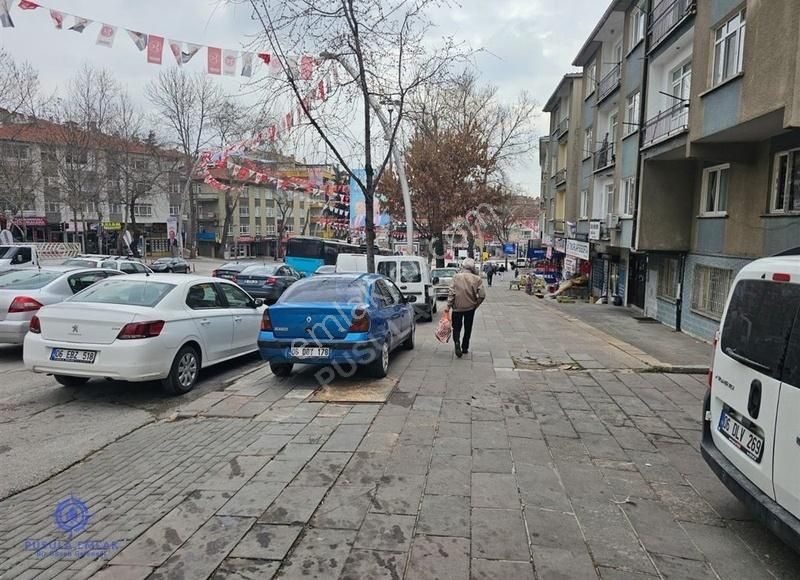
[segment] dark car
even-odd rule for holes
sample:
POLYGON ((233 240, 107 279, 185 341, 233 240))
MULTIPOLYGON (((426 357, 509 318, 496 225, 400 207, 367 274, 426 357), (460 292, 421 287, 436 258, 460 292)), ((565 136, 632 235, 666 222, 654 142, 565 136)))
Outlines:
POLYGON ((190 273, 192 269, 191 264, 184 259, 179 257, 167 257, 158 259, 151 264, 150 267, 154 272, 161 273, 190 273))
POLYGON ((255 298, 261 298, 268 303, 273 303, 281 296, 286 289, 303 276, 287 264, 275 263, 276 264, 251 265, 234 278, 235 282, 255 298))
POLYGON ((254 265, 253 261, 249 261, 247 262, 232 262, 224 264, 212 272, 212 276, 229 280, 233 280, 242 272, 246 269, 254 265))

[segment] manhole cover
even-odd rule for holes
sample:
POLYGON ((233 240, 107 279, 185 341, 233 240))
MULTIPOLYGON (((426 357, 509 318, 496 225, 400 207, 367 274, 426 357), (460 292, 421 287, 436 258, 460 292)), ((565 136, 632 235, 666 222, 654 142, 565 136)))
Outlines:
POLYGON ((398 381, 398 379, 388 377, 383 379, 338 379, 325 385, 316 391, 309 400, 313 402, 344 403, 382 403, 387 401, 398 381))
POLYGON ((556 360, 546 357, 518 356, 520 357, 512 357, 515 368, 529 370, 581 370, 584 368, 578 363, 571 360, 567 361, 561 360, 556 360))

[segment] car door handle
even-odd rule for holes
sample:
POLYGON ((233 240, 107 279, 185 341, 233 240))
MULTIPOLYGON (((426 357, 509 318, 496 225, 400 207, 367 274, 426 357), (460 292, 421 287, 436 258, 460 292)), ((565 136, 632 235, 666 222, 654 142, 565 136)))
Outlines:
POLYGON ((203 326, 207 326, 211 324, 211 321, 208 319, 204 319, 200 321, 200 324, 203 326))
POLYGON ((240 316, 236 316, 233 318, 234 322, 238 322, 237 323, 242 321, 242 317, 240 316))
POLYGON ((406 285, 402 285, 401 284, 400 289, 403 290, 407 289, 407 286, 406 285))

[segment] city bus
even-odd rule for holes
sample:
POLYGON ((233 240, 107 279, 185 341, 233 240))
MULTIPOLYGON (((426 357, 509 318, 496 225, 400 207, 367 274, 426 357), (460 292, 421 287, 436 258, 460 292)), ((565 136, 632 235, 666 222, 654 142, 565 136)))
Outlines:
POLYGON ((335 265, 339 253, 364 253, 359 245, 349 244, 341 240, 329 239, 324 239, 316 237, 296 236, 286 241, 286 249, 285 262, 298 271, 311 276, 321 265, 335 265))

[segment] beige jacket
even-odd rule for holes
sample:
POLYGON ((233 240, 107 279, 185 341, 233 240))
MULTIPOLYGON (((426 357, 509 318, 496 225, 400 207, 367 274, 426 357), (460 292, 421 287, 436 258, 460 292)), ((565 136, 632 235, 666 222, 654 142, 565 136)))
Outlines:
POLYGON ((484 300, 486 296, 481 277, 475 274, 466 271, 462 271, 455 275, 450 286, 448 296, 448 305, 453 311, 460 312, 472 310, 478 308, 484 300))

